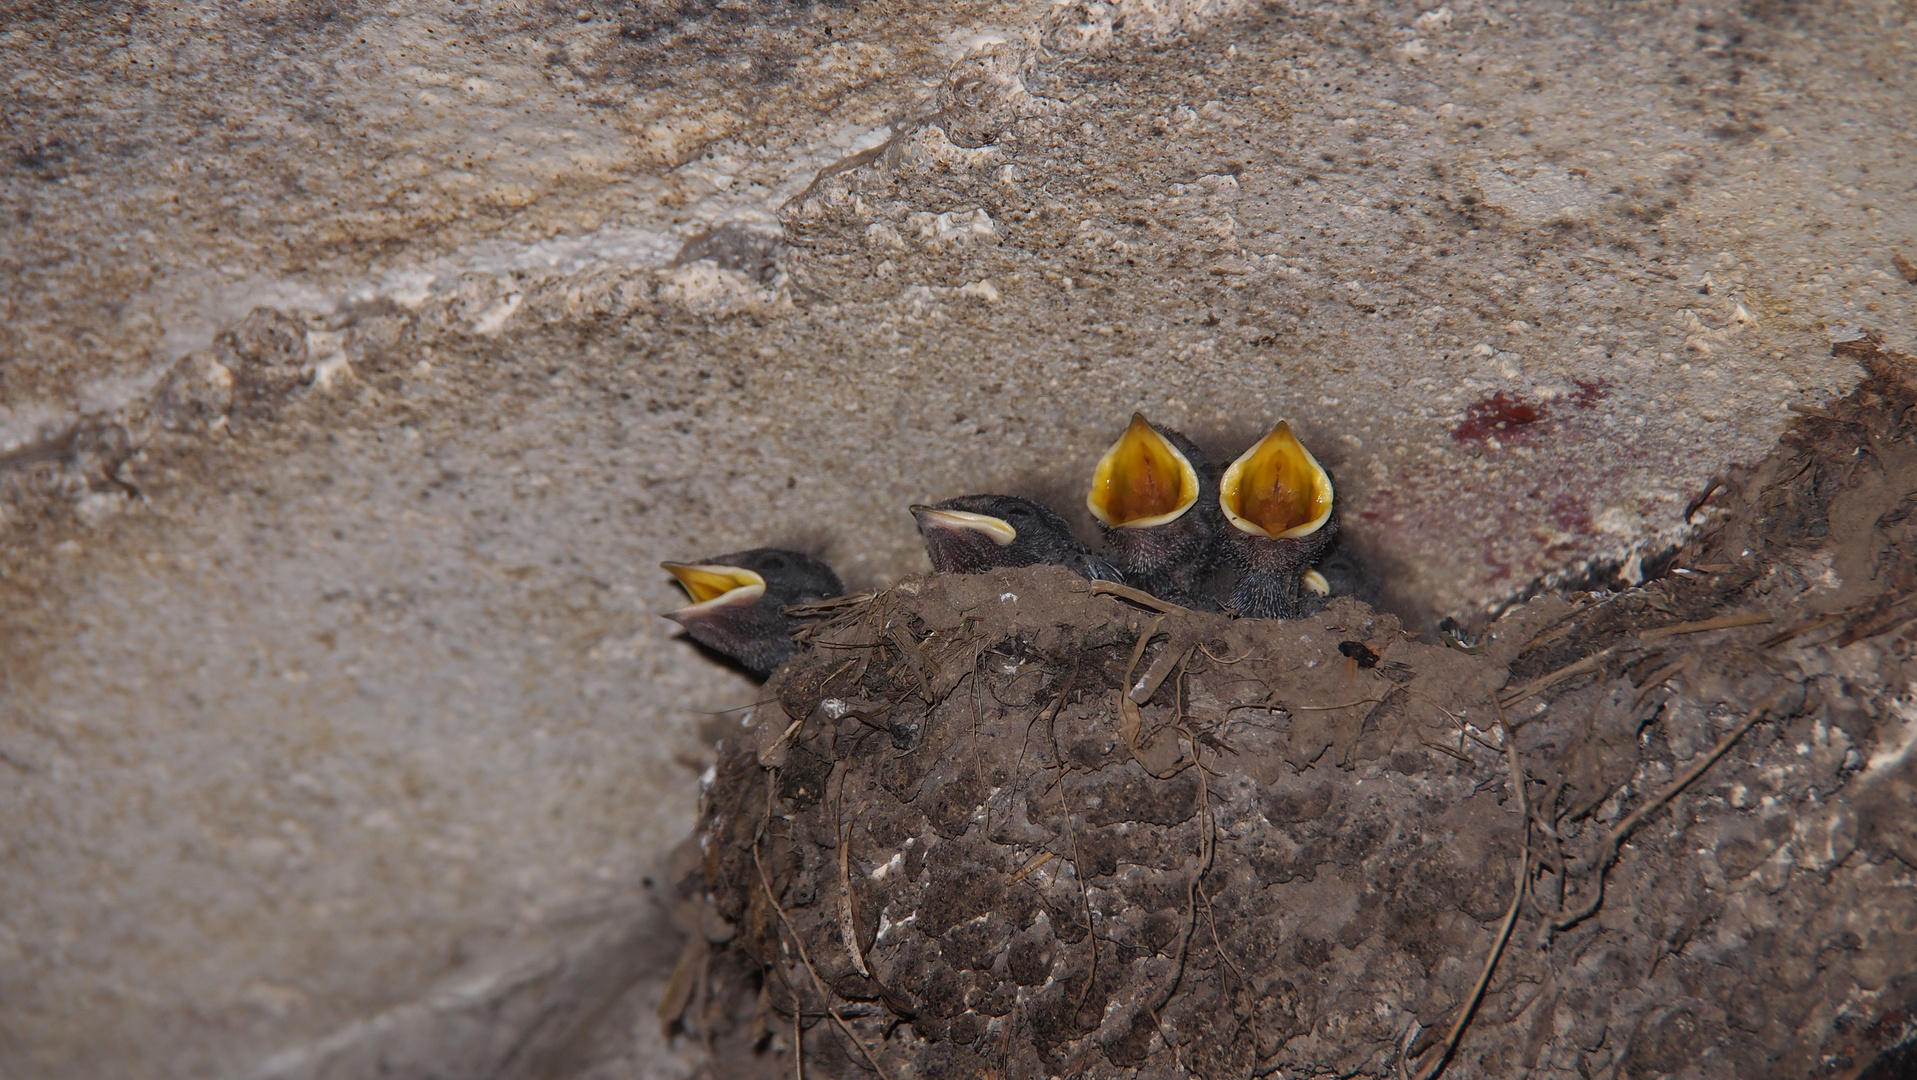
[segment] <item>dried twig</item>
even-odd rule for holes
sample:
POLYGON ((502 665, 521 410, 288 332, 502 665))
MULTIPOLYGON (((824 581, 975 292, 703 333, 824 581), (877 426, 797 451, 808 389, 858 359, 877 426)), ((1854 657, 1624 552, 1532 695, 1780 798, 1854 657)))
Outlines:
POLYGON ((1579 601, 1572 611, 1536 634, 1519 647, 1516 655, 1521 656, 1529 654, 1542 647, 1570 635, 1582 625, 1584 617, 1591 615, 1632 594, 1630 590, 1615 593, 1594 603, 1584 600, 1579 601))
POLYGON ((1008 876, 1005 882, 1005 886, 1016 884, 1054 858, 1054 854, 1049 851, 1042 851, 1027 860, 1014 874, 1008 876))
POLYGON ((1334 711, 1340 709, 1355 707, 1360 705, 1381 703, 1384 699, 1374 697, 1333 705, 1318 706, 1302 705, 1288 705, 1283 707, 1288 711, 1334 711))
POLYGON ((1888 603, 1875 613, 1858 619, 1848 626, 1836 639, 1837 645, 1841 648, 1862 640, 1887 632, 1909 621, 1914 616, 1898 610, 1908 602, 1917 598, 1917 592, 1913 592, 1888 603))
POLYGON ((1640 631, 1638 636, 1640 641, 1649 642, 1677 635, 1772 623, 1772 617, 1767 611, 1724 616, 1703 620, 1659 627, 1640 631))
POLYGON ((825 677, 818 685, 819 692, 824 693, 833 681, 859 663, 859 659, 856 657, 842 664, 825 677))
MULTIPOLYGON (((755 836, 752 848, 753 861, 767 899, 792 940, 802 962, 824 1002, 827 1013, 845 1035, 859 1050, 882 1080, 890 1080, 876 1055, 854 1031, 832 1001, 832 994, 810 960, 803 939, 796 930, 775 895, 758 850, 762 836, 755 836)), ((802 1009, 795 996, 795 1014, 802 1009)))
MULTIPOLYGON (((1133 756, 1147 773, 1159 779, 1167 779, 1188 765, 1183 753, 1170 771, 1162 772, 1153 769, 1144 757, 1141 748, 1145 741, 1142 737, 1143 720, 1141 709, 1135 695, 1121 692, 1118 702, 1121 724, 1121 735, 1133 756)), ((1133 685, 1133 678, 1143 653, 1149 642, 1156 634, 1164 616, 1153 617, 1141 632, 1132 653, 1121 685, 1133 685)), ((1135 685, 1141 687, 1152 678, 1149 672, 1146 679, 1135 685)), ((1173 655, 1172 648, 1168 647, 1165 654, 1168 658, 1173 655)), ((1155 682, 1150 689, 1156 690, 1155 682)), ((1187 650, 1179 655, 1188 655, 1187 650)))
POLYGON ((1175 637, 1133 686, 1127 696, 1137 705, 1143 705, 1149 700, 1172 670, 1181 666, 1193 650, 1189 647, 1181 648, 1175 637))
POLYGON ((851 593, 814 602, 783 607, 782 611, 789 615, 804 617, 840 611, 874 600, 880 593, 868 590, 863 592, 851 593))
POLYGON ((1243 654, 1235 658, 1227 659, 1221 658, 1214 654, 1204 645, 1200 644, 1196 648, 1215 663, 1225 666, 1232 666, 1250 657, 1254 650, 1250 648, 1243 654))
POLYGON ((900 653, 917 683, 922 697, 929 705, 934 702, 934 694, 927 671, 928 662, 919 644, 900 628, 887 627, 886 637, 900 653))
POLYGON ((1093 910, 1090 903, 1086 869, 1080 857, 1068 798, 1062 776, 1059 788, 1061 807, 1071 848, 1074 876, 1078 883, 1087 921, 1087 941, 1091 951, 1086 981, 1068 1017, 1068 1022, 1075 1025, 1096 980, 1098 952, 1097 947, 1097 933, 1093 910))
POLYGON ((1640 686, 1633 700, 1633 711, 1640 707, 1647 696, 1668 680, 1687 671, 1696 664, 1697 654, 1689 652, 1681 659, 1658 669, 1648 676, 1640 686))
POLYGON ((702 932, 689 935, 680 957, 672 972, 657 1010, 664 1034, 669 1038, 672 1026, 685 1015, 692 1001, 699 974, 708 958, 710 946, 702 932))
POLYGON ((1288 712, 1288 708, 1278 701, 1277 692, 1273 691, 1262 701, 1238 703, 1227 706, 1224 711, 1227 718, 1236 711, 1242 709, 1257 709, 1269 712, 1288 712))
POLYGON ((1448 1063, 1483 997, 1492 976, 1513 931, 1527 889, 1530 866, 1529 828, 1531 819, 1523 769, 1517 753, 1516 744, 1500 707, 1498 711, 1499 727, 1504 740, 1513 791, 1521 817, 1520 854, 1513 899, 1479 976, 1450 1031, 1437 1060, 1420 1076, 1420 1080, 1434 1080, 1448 1063))
MULTIPOLYGON (((1241 989, 1249 994, 1250 984, 1223 944, 1216 925, 1216 919, 1212 901, 1202 884, 1204 874, 1200 873, 1193 881, 1197 897, 1204 902, 1207 922, 1216 952, 1219 958, 1238 980, 1241 989)), ((1206 811, 1210 851, 1205 856, 1206 873, 1215 857, 1217 821, 1215 813, 1211 811, 1206 782, 1206 769, 1200 769, 1200 804, 1206 811)), ((1256 1014, 1254 1009, 1250 1017, 1253 1028, 1254 1046, 1257 1037, 1256 1014)))
POLYGON ((1092 586, 1092 594, 1115 596, 1155 611, 1166 614, 1175 613, 1188 610, 1176 604, 1165 601, 1143 591, 1109 581, 1093 581, 1092 586))
POLYGON ((838 875, 841 892, 839 915, 840 932, 846 948, 860 974, 869 978, 871 973, 859 946, 855 903, 850 874, 850 845, 852 825, 844 819, 844 790, 848 769, 848 759, 840 758, 834 765, 831 781, 836 790, 834 800, 838 852, 838 875))
POLYGON ((1591 897, 1584 906, 1557 919, 1553 924, 1555 931, 1567 930, 1596 912, 1603 902, 1606 877, 1609 869, 1616 863, 1622 843, 1635 828, 1692 783, 1733 747, 1746 731, 1766 715, 1791 687, 1787 685, 1776 690, 1762 701, 1709 751, 1654 798, 1630 814, 1608 834, 1602 846, 1593 876, 1595 880, 1591 897))
POLYGON ((1151 638, 1155 636, 1163 620, 1162 616, 1151 619, 1136 641, 1127 666, 1124 682, 1128 684, 1132 681, 1132 676, 1151 638))
POLYGON ((762 752, 757 756, 758 763, 762 766, 769 766, 775 757, 803 726, 804 717, 791 722, 780 736, 762 752))
POLYGON ((1181 1050, 1164 1026, 1160 1013, 1176 994, 1185 972, 1190 941, 1196 929, 1201 880, 1211 868, 1215 854, 1215 818, 1211 812, 1205 769, 1199 770, 1198 805, 1202 814, 1203 828, 1201 833, 1199 862, 1187 886, 1187 919, 1180 941, 1173 975, 1156 1005, 1148 1006, 1148 1011, 1166 1047, 1172 1051, 1175 1065, 1184 1070, 1181 1050))
POLYGON ((1840 611, 1819 616, 1793 626, 1765 640, 1761 647, 1770 648, 1783 644, 1803 635, 1841 623, 1850 623, 1834 640, 1842 647, 1893 628, 1912 617, 1895 613, 1907 603, 1917 597, 1917 591, 1888 601, 1883 597, 1840 611))
POLYGON ((1447 746, 1420 738, 1420 745, 1447 755, 1458 761, 1467 762, 1471 759, 1460 751, 1447 746))
POLYGON ((1600 670, 1605 662, 1618 651, 1619 645, 1604 650, 1537 678, 1526 684, 1511 696, 1503 698, 1499 703, 1502 708, 1508 708, 1567 679, 1600 670))
POLYGON ((1761 647, 1772 648, 1790 641, 1802 635, 1843 622, 1847 616, 1847 612, 1838 612, 1816 617, 1779 632, 1761 643, 1761 647))
POLYGON ((1031 728, 1040 723, 1046 723, 1053 746, 1055 767, 1063 768, 1065 756, 1057 744, 1053 722, 1072 690, 1079 672, 1079 659, 1075 654, 1072 666, 1059 692, 1049 706, 1042 710, 1027 724, 1014 769, 1021 769, 1026 745, 1029 741, 1031 728))

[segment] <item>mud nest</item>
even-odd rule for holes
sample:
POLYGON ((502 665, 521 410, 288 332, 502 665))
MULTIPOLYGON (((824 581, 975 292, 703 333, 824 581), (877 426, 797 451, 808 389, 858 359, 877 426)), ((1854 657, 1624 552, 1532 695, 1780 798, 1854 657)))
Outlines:
POLYGON ((1852 396, 1797 420, 1767 461, 1724 477, 1695 508, 1704 525, 1663 577, 1623 593, 1538 598, 1504 616, 1471 647, 1414 641, 1393 617, 1346 599, 1303 621, 1241 621, 1149 605, 1052 568, 925 578, 819 609, 806 650, 776 675, 713 769, 699 831, 676 867, 686 949, 661 1011, 668 1024, 709 1046, 713 1076, 911 1077, 1378 1076, 1907 1076, 1917 1012, 1917 662, 1917 442, 1917 363, 1864 339, 1845 345, 1870 375, 1852 396))

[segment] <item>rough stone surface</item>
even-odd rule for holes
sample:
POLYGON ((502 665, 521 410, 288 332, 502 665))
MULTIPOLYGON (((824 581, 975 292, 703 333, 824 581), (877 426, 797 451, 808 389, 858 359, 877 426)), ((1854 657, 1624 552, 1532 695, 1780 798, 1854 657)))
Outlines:
POLYGON ((1816 407, 1855 378, 1826 342, 1854 323, 1909 345, 1917 238, 1908 186, 1909 4, 1248 4, 1134 0, 1110 4, 865 4, 16 6, 0 29, 0 773, 0 1070, 11 1074, 318 1075, 383 1055, 407 1076, 431 1073, 435 1045, 504 1076, 544 1069, 537 1018, 602 978, 637 981, 601 1017, 605 1069, 680 1075, 651 1018, 665 966, 641 947, 672 932, 639 896, 690 823, 711 733, 757 695, 652 618, 678 601, 657 560, 822 538, 851 582, 881 585, 923 568, 904 505, 1004 483, 1075 494, 1132 407, 1221 447, 1287 416, 1337 472, 1347 534, 1382 572, 1406 625, 1501 603, 1562 565, 1617 559, 1671 537, 1707 477, 1767 450, 1788 405, 1816 407), (637 942, 626 963, 570 964, 581 942, 637 942), (461 1024, 498 1003, 504 1023, 482 1047, 461 1024))

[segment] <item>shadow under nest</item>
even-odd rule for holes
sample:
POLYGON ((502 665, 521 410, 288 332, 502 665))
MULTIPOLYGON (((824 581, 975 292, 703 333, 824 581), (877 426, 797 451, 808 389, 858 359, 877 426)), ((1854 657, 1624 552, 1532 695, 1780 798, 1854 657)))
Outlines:
POLYGON ((670 1028, 706 1045, 711 1075, 839 1077, 1453 1075, 1904 1076, 1917 1015, 1917 705, 1911 689, 1917 616, 1917 362, 1866 339, 1843 345, 1869 375, 1852 395, 1794 423, 1771 458, 1713 484, 1703 527, 1662 579, 1623 593, 1538 597, 1491 625, 1474 651, 1416 641, 1395 618, 1347 598, 1302 621, 1238 621, 1142 601, 1051 567, 911 579, 885 591, 817 605, 804 649, 719 754, 696 835, 677 855, 678 920, 690 937, 660 1013, 670 1028))

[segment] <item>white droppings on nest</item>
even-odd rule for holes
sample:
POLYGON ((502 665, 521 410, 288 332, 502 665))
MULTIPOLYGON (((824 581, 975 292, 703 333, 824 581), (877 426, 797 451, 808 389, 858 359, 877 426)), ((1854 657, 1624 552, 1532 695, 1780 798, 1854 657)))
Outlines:
POLYGON ((1917 684, 1907 684, 1904 691, 1889 702, 1889 711, 1902 722, 1902 730, 1894 734, 1886 731, 1879 737, 1879 750, 1871 755, 1863 773, 1864 779, 1872 779, 1890 770, 1900 767, 1917 753, 1917 684))

